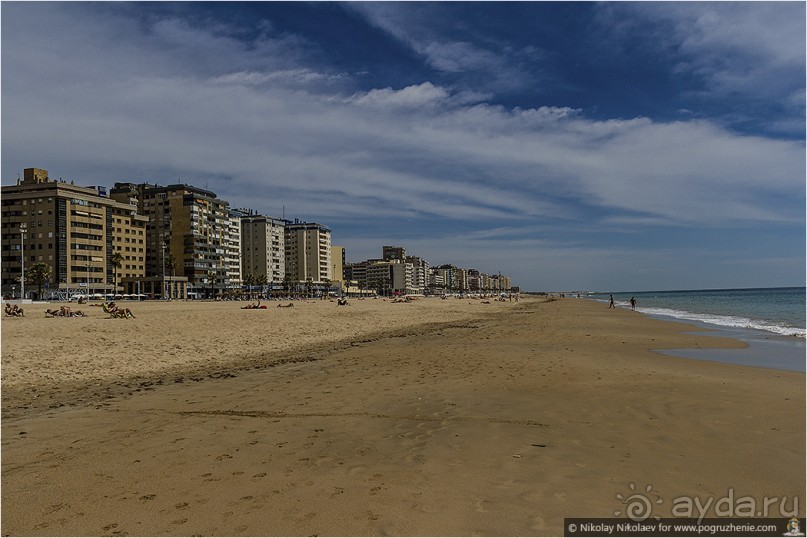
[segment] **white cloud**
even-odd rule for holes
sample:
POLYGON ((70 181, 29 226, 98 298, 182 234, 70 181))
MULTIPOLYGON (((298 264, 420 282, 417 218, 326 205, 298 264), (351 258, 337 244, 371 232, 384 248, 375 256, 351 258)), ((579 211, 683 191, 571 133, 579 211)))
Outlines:
POLYGON ((527 74, 521 65, 524 60, 533 60, 542 54, 536 47, 530 46, 515 48, 505 43, 488 42, 484 45, 466 40, 447 38, 444 32, 448 27, 457 30, 456 22, 444 13, 445 6, 427 2, 411 4, 403 4, 392 2, 354 2, 345 4, 346 8, 360 14, 371 24, 384 31, 422 57, 429 66, 437 71, 457 75, 474 81, 475 86, 484 90, 506 91, 526 88, 535 82, 535 73, 527 74))
MULTIPOLYGON (((292 36, 274 40, 264 35, 252 49, 225 33, 170 20, 142 28, 118 16, 60 7, 48 13, 9 10, 3 5, 3 181, 14 181, 23 167, 47 167, 54 177, 70 177, 84 184, 110 184, 115 180, 185 182, 207 187, 237 206, 278 214, 285 205, 289 215, 328 223, 329 218, 400 229, 402 222, 424 226, 453 220, 479 224, 480 231, 466 239, 435 232, 440 241, 411 240, 409 250, 446 261, 479 265, 466 258, 482 244, 487 258, 517 263, 522 255, 541 265, 542 256, 556 255, 589 267, 584 246, 573 249, 544 241, 553 234, 540 226, 548 222, 576 229, 623 229, 630 226, 723 227, 741 223, 803 222, 805 164, 803 143, 738 135, 706 120, 659 122, 646 117, 592 121, 578 109, 557 106, 509 110, 480 102, 484 94, 445 88, 428 81, 398 89, 341 90, 350 77, 316 67, 292 36), (34 23, 50 32, 50 39, 29 40, 26 33, 34 23), (532 240, 506 240, 519 233, 536 235, 532 240), (79 23, 99 32, 73 32, 79 23)), ((592 259, 605 260, 605 251, 592 259)))
POLYGON ((392 88, 376 89, 354 95, 350 100, 360 105, 387 107, 421 107, 431 105, 438 105, 449 97, 449 92, 443 88, 435 86, 427 81, 421 84, 409 86, 400 90, 393 90, 392 88))
MULTIPOLYGON (((610 35, 623 39, 644 34, 646 46, 664 55, 675 54, 679 59, 679 73, 699 76, 705 85, 704 96, 723 97, 734 94, 741 94, 748 98, 787 100, 795 88, 803 88, 805 72, 805 4, 801 2, 620 2, 601 4, 601 23, 609 29, 610 35)), ((793 112, 804 111, 804 99, 791 101, 793 112)))

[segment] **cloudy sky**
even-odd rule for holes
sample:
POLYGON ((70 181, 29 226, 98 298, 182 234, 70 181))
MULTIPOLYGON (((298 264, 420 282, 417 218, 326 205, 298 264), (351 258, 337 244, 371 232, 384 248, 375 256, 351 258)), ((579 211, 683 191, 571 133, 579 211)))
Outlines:
POLYGON ((25 167, 39 167, 81 185, 111 185, 116 181, 186 183, 211 190, 235 207, 326 224, 333 229, 333 244, 345 245, 349 262, 379 256, 383 244, 399 245, 435 264, 447 263, 511 275, 524 289, 624 291, 805 285, 805 6, 803 2, 558 3, 544 2, 174 3, 64 2, 2 2, 2 184, 12 184, 25 167))

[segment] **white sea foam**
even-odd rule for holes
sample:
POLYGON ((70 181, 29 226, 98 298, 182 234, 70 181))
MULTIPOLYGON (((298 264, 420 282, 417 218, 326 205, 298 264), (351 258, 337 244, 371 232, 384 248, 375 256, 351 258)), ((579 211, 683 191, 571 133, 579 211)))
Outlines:
POLYGON ((671 317, 684 320, 701 322, 719 326, 762 330, 777 334, 789 336, 796 336, 804 338, 806 332, 804 328, 797 328, 763 320, 756 320, 744 317, 710 314, 696 313, 665 308, 649 307, 645 308, 637 308, 637 311, 647 314, 671 317))

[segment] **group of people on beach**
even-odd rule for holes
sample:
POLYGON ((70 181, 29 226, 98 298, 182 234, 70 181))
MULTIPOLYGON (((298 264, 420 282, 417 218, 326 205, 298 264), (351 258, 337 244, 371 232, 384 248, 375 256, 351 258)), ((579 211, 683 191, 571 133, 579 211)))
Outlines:
POLYGON ((12 317, 24 317, 24 311, 19 305, 15 304, 6 303, 5 308, 5 315, 12 317))
POLYGON ((45 317, 51 318, 54 317, 86 317, 82 310, 77 310, 73 311, 69 306, 62 305, 59 309, 46 309, 45 313, 45 317))
MULTIPOLYGON (((609 309, 614 308, 615 310, 615 302, 613 296, 614 295, 610 295, 609 305, 609 309)), ((630 302, 632 310, 635 310, 636 308, 637 301, 636 301, 635 297, 631 297, 630 302)))

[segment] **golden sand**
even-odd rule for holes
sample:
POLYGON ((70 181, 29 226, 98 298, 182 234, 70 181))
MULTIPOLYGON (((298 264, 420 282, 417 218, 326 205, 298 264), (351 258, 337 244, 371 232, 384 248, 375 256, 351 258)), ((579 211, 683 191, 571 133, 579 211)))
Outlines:
POLYGON ((134 320, 113 320, 84 305, 89 318, 45 319, 35 315, 3 321, 2 534, 17 535, 562 535, 563 517, 610 517, 626 508, 617 498, 640 490, 653 500, 653 515, 669 516, 674 498, 755 497, 762 507, 763 497, 798 498, 798 513, 804 514, 805 391, 803 374, 667 357, 648 350, 679 347, 738 346, 734 341, 680 333, 693 328, 582 300, 495 302, 429 299, 405 304, 366 300, 341 308, 330 302, 297 303, 290 309, 241 310, 238 303, 136 303, 134 320))

